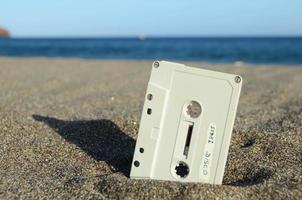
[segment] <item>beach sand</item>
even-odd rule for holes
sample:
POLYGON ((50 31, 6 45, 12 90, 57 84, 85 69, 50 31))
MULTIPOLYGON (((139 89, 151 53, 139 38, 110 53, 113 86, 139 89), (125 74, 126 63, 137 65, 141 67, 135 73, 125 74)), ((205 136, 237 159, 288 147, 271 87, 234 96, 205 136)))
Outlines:
POLYGON ((197 198, 204 199, 302 199, 302 67, 281 66, 277 67, 263 66, 250 66, 245 64, 231 65, 217 65, 201 63, 185 63, 189 65, 204 67, 220 71, 241 74, 244 79, 242 91, 230 147, 223 185, 215 185, 144 180, 130 180, 129 173, 147 84, 151 68, 152 61, 90 61, 71 59, 47 59, 41 58, 27 59, 0 58, 0 199, 20 198, 25 199, 113 198, 132 199, 140 198, 191 199, 197 198))

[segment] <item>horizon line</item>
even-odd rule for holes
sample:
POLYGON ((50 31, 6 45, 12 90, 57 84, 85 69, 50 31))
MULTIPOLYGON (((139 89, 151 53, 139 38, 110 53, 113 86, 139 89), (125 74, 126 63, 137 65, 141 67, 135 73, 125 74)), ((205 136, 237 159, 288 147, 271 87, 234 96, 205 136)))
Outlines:
POLYGON ((126 38, 133 39, 135 38, 143 40, 148 39, 165 38, 169 39, 170 38, 176 38, 174 39, 183 38, 234 38, 302 38, 302 34, 300 35, 149 35, 151 36, 145 35, 117 35, 89 36, 63 36, 65 35, 59 36, 11 36, 5 39, 103 39, 101 38, 108 39, 123 38, 128 39, 126 38))

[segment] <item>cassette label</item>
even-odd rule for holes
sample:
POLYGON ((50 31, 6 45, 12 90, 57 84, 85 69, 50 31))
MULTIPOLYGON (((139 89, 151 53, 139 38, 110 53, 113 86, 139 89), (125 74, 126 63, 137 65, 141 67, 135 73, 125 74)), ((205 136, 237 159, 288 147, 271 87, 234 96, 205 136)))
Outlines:
POLYGON ((201 179, 205 182, 206 182, 209 180, 210 174, 211 165, 213 154, 215 143, 216 127, 215 123, 211 123, 208 129, 207 142, 205 145, 203 156, 202 167, 202 171, 201 175, 202 175, 201 179))

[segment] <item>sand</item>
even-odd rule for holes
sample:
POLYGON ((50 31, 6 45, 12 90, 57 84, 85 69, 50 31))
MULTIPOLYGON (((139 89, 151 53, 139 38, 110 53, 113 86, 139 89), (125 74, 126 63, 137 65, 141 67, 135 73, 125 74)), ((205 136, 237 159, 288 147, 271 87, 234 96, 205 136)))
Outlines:
POLYGON ((129 173, 145 93, 152 61, 87 61, 72 59, 22 59, 0 58, 0 199, 67 199, 71 198, 80 199, 120 198, 125 199, 142 198, 189 199, 302 199, 302 67, 279 66, 279 67, 240 64, 234 65, 213 65, 202 63, 185 63, 195 66, 200 66, 216 70, 241 74, 244 78, 244 82, 233 133, 224 179, 222 186, 192 183, 188 184, 172 182, 144 180, 130 180, 129 173))

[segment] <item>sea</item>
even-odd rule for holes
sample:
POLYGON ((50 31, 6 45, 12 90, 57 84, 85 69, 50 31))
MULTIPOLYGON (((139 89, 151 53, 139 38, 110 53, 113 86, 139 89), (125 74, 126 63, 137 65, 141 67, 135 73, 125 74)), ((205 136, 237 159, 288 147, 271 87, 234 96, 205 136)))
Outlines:
POLYGON ((60 58, 100 59, 143 60, 160 60, 183 61, 199 61, 213 63, 240 63, 263 64, 282 65, 286 64, 291 65, 302 65, 302 37, 176 37, 162 37, 150 38, 134 37, 132 38, 22 38, 0 39, 0 56, 11 57, 37 57, 60 58))

